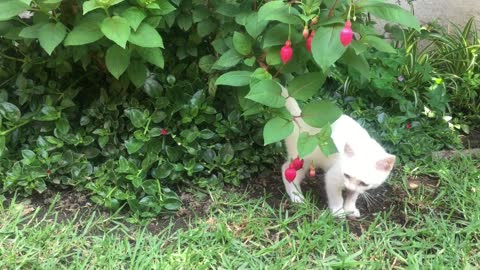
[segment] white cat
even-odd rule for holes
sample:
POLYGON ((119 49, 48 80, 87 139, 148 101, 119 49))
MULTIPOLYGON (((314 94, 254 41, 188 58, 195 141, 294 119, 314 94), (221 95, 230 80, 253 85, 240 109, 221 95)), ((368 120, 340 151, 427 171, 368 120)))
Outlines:
MULTIPOLYGON (((282 175, 286 190, 293 202, 303 202, 304 198, 300 188, 300 184, 313 161, 314 166, 322 168, 325 172, 325 182, 329 208, 335 216, 347 214, 359 218, 360 213, 355 204, 359 194, 367 190, 375 188, 382 184, 388 177, 393 167, 396 157, 388 153, 373 139, 369 135, 365 129, 348 116, 343 115, 332 124, 332 139, 339 152, 326 157, 318 147, 309 155, 304 158, 304 166, 298 171, 292 183, 285 179, 285 171, 289 166, 290 162, 298 156, 297 143, 300 132, 307 132, 315 135, 320 129, 309 126, 299 117, 295 118, 296 125, 293 132, 285 141, 288 157, 287 161, 282 167, 282 175), (346 192, 345 201, 342 195, 344 188, 346 192)), ((284 87, 282 94, 286 99, 286 109, 294 116, 301 116, 301 111, 295 99, 289 96, 287 91, 284 87)))

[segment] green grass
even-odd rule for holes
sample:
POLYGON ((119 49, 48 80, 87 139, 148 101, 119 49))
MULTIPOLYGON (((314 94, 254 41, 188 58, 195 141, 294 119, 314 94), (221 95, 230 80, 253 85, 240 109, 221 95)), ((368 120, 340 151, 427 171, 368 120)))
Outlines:
POLYGON ((413 168, 407 168, 390 181, 398 197, 392 199, 397 205, 372 217, 357 221, 335 219, 329 213, 312 203, 288 208, 270 206, 264 198, 252 198, 246 193, 211 193, 213 202, 207 216, 194 218, 187 227, 173 230, 173 222, 154 235, 144 228, 124 226, 120 217, 99 215, 79 216, 64 222, 56 220, 55 212, 40 220, 36 220, 38 212, 28 213, 22 204, 13 202, 0 210, 0 269, 326 269, 331 268, 374 269, 480 269, 480 169, 477 160, 464 157, 453 160, 431 160, 413 168), (407 182, 414 176, 429 175, 432 181, 413 190, 406 190, 407 182))

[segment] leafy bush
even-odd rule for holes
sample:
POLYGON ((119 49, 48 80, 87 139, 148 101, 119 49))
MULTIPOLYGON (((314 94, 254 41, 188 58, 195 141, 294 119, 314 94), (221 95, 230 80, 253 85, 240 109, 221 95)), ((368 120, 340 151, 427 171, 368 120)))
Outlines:
MULTIPOLYGON (((375 31, 369 14, 419 31, 419 23, 410 13, 395 5, 376 0, 358 1, 337 0, 293 2, 274 1, 264 2, 250 1, 84 0, 7 0, 0 3, 0 77, 3 81, 0 110, 2 120, 0 138, 3 190, 43 191, 47 184, 69 185, 90 190, 93 201, 114 209, 125 203, 137 214, 149 216, 180 207, 178 197, 172 190, 177 184, 214 185, 225 182, 237 184, 242 180, 262 171, 270 164, 275 164, 275 156, 281 151, 278 143, 292 132, 295 121, 285 110, 285 97, 281 96, 282 86, 287 86, 291 95, 305 104, 303 118, 309 124, 323 128, 321 133, 301 136, 302 156, 308 154, 317 144, 327 153, 334 152, 328 126, 342 113, 329 98, 339 93, 329 92, 330 86, 349 81, 354 83, 354 89, 362 89, 372 77, 369 93, 374 92, 383 98, 372 102, 400 102, 400 109, 413 119, 410 100, 417 90, 412 84, 404 88, 392 73, 406 57, 375 31), (387 57, 391 62, 381 63, 387 57)), ((443 85, 424 77, 422 87, 438 94, 423 99, 428 103, 434 101, 433 110, 444 110, 443 85)))

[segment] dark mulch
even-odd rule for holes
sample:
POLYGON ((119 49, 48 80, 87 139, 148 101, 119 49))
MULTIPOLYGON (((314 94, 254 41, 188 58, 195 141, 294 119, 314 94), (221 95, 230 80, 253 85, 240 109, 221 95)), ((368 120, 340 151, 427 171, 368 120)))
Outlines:
POLYGON ((461 137, 462 141, 466 148, 474 149, 475 148, 480 148, 480 130, 473 130, 468 134, 461 137))

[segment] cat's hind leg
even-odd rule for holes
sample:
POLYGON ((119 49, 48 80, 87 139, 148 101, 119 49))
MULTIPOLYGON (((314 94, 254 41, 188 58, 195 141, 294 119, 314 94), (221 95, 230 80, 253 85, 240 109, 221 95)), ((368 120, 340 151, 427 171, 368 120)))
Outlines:
POLYGON ((290 198, 292 202, 296 202, 301 203, 304 201, 304 197, 301 190, 300 185, 302 181, 305 177, 305 169, 303 168, 297 171, 295 179, 291 182, 287 181, 285 177, 285 172, 288 168, 289 167, 289 163, 288 161, 283 164, 282 169, 282 177, 285 187, 286 191, 290 198))

